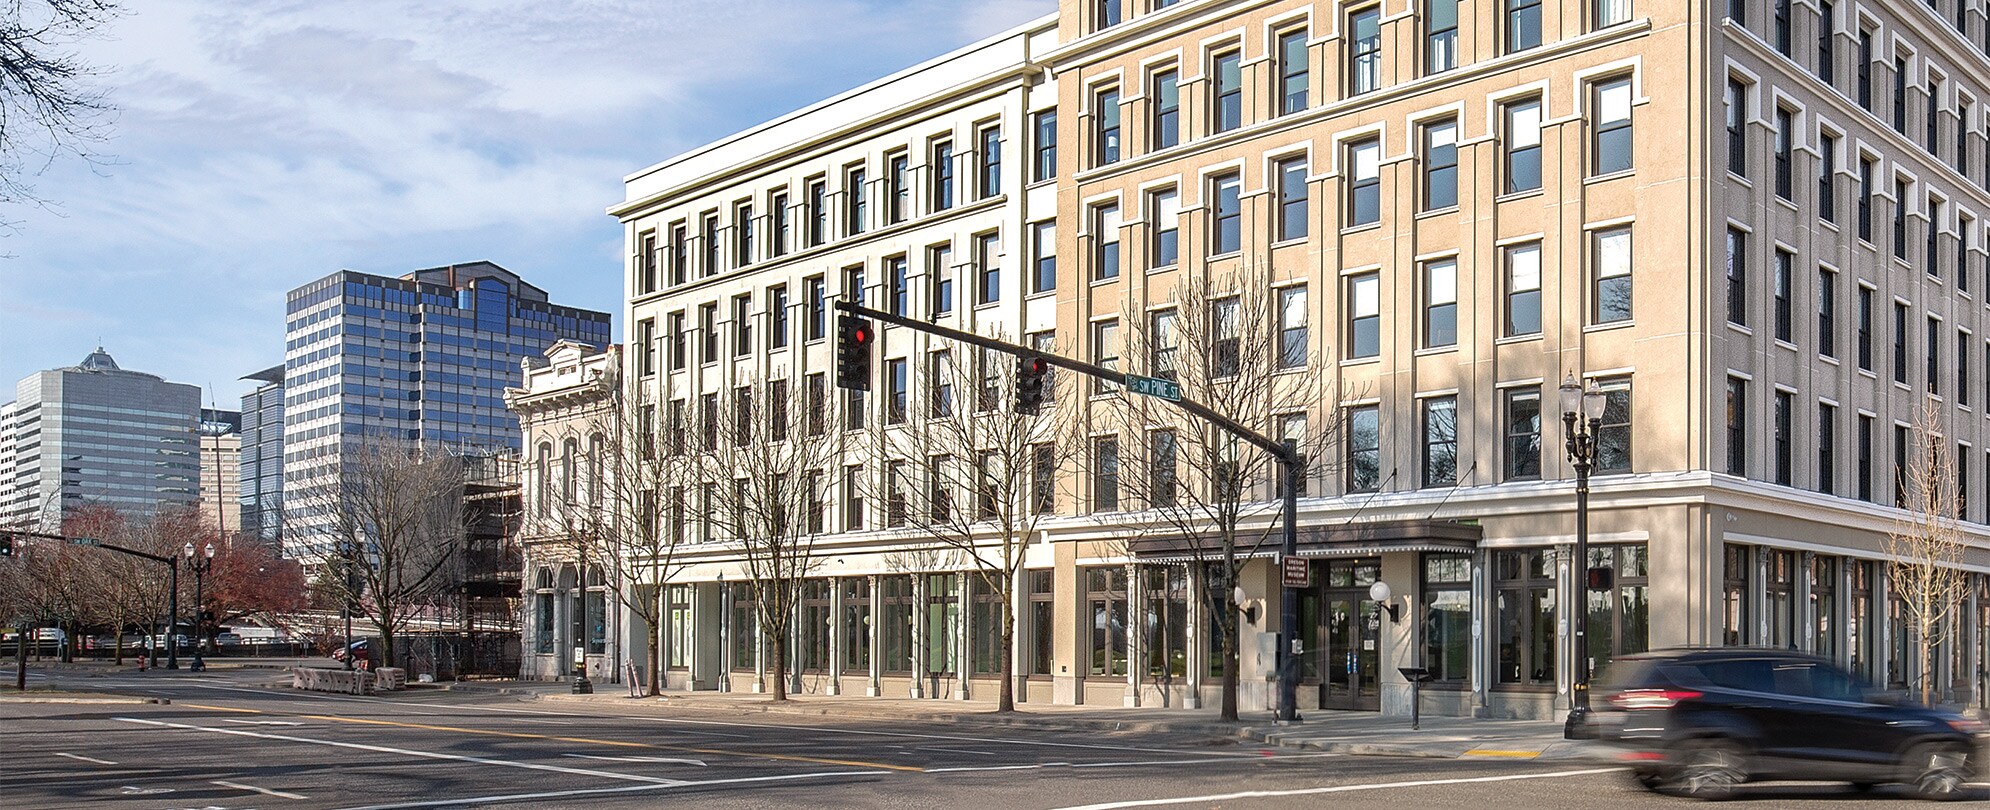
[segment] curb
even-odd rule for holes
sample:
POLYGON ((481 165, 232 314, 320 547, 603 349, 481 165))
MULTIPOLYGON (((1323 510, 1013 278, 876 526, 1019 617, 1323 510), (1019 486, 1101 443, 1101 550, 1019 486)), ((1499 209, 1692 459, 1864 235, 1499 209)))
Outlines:
MULTIPOLYGON (((1094 731, 1106 733, 1148 733, 1207 734, 1257 740, 1257 734, 1251 727, 1224 723, 1136 720, 1118 720, 1106 718, 1067 718, 1022 712, 1007 716, 986 712, 965 713, 947 712, 917 714, 897 711, 849 710, 839 707, 814 707, 801 704, 783 706, 762 701, 716 704, 692 700, 674 699, 667 695, 646 705, 693 711, 802 715, 867 720, 896 720, 1003 728, 1024 727, 1071 731, 1094 731)), ((548 702, 569 703, 600 703, 604 698, 555 694, 540 694, 537 699, 548 702)))
POLYGON ((0 696, 0 705, 12 703, 59 704, 114 704, 121 705, 144 704, 170 704, 170 699, 153 697, 119 696, 114 695, 92 696, 73 695, 69 696, 51 696, 42 697, 34 696, 0 696))
POLYGON ((1554 741, 1544 744, 1538 740, 1525 739, 1452 741, 1420 743, 1394 743, 1309 739, 1273 732, 1262 737, 1267 744, 1349 755, 1449 759, 1544 761, 1573 761, 1598 759, 1599 755, 1581 742, 1554 741))

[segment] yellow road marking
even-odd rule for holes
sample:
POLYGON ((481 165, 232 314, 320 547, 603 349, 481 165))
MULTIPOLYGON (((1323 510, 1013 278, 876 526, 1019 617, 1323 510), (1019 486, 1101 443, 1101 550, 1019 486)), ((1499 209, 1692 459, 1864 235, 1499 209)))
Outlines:
POLYGON ((1535 758, 1541 754, 1537 751, 1526 751, 1483 749, 1474 749, 1464 752, 1464 756, 1478 756, 1524 758, 1535 758))
POLYGON ((260 710, 229 707, 210 705, 185 703, 181 703, 176 705, 194 708, 217 711, 253 714, 264 713, 260 710))
POLYGON ((522 732, 514 732, 333 716, 311 715, 299 715, 303 718, 335 722, 389 726, 416 729, 527 739, 541 739, 565 742, 707 754, 714 755, 758 758, 914 772, 924 772, 925 768, 864 761, 822 758, 792 755, 635 742, 572 737, 522 732))

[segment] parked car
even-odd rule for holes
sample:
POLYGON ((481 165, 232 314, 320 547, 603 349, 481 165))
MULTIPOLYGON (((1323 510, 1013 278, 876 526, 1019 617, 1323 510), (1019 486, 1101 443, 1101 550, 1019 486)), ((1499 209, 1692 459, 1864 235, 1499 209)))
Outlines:
POLYGON ((370 662, 370 648, 367 639, 357 639, 342 647, 334 650, 331 656, 335 661, 345 661, 349 655, 356 662, 370 662))
POLYGON ((1599 741, 1618 749, 1639 783, 1648 789, 1707 799, 1729 798, 1743 782, 1770 780, 1838 781, 1864 788, 1883 783, 1900 783, 1915 797, 1943 800, 1961 798, 1980 770, 1983 724, 1954 714, 1880 696, 1866 690, 1854 676, 1824 658, 1796 652, 1745 648, 1661 650, 1618 658, 1604 674, 1591 721, 1599 741))

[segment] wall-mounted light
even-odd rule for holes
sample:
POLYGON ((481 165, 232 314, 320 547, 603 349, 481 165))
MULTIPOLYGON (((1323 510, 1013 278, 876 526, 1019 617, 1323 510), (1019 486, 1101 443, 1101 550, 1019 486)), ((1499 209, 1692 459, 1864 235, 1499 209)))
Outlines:
POLYGON ((1392 602, 1392 590, 1387 582, 1377 580, 1369 589, 1370 600, 1377 603, 1379 607, 1387 613, 1392 623, 1398 623, 1400 619, 1400 607, 1392 602))
POLYGON ((1247 597, 1245 589, 1241 586, 1233 587, 1232 598, 1233 604, 1237 606, 1246 622, 1255 624, 1257 620, 1258 608, 1247 597))

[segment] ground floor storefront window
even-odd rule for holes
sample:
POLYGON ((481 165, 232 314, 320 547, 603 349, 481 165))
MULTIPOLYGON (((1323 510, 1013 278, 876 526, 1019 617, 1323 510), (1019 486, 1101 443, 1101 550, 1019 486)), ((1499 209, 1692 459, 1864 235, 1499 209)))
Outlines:
POLYGON ((674 670, 688 668, 690 661, 690 650, 692 642, 691 586, 687 584, 670 584, 665 587, 666 600, 665 629, 666 665, 674 670))
POLYGON ((1752 547, 1731 545, 1723 546, 1723 641, 1726 646, 1738 646, 1747 644, 1753 635, 1749 626, 1751 612, 1749 608, 1749 584, 1752 567, 1752 547))
POLYGON ((831 665, 830 649, 833 633, 832 620, 833 616, 832 583, 826 579, 809 579, 802 582, 799 621, 800 625, 795 635, 798 642, 797 663, 802 671, 826 671, 831 665))
POLYGON ((911 576, 907 575, 880 577, 879 614, 880 625, 878 654, 882 672, 890 674, 904 674, 913 671, 913 644, 912 619, 914 607, 911 576))
POLYGON ((1055 571, 1046 569, 1026 571, 1025 575, 1029 583, 1028 610, 1028 630, 1030 637, 1030 654, 1029 675, 1053 675, 1055 626, 1055 571))
POLYGON ((1179 565, 1148 565, 1140 568, 1145 606, 1143 643, 1147 677, 1156 682, 1169 683, 1178 678, 1186 677, 1188 664, 1187 627, 1188 620, 1187 607, 1188 592, 1187 567, 1179 565))
POLYGON ((842 670, 849 674, 868 674, 870 661, 871 604, 870 591, 870 579, 866 577, 851 577, 838 580, 841 592, 843 614, 840 649, 842 670))
POLYGON ((1127 671, 1127 620, 1126 571, 1122 565, 1086 569, 1084 573, 1087 586, 1087 602, 1090 619, 1090 658, 1087 674, 1094 676, 1124 676, 1127 671))
POLYGON ((1649 646, 1649 589, 1647 548, 1643 545, 1591 546, 1589 568, 1611 570, 1612 587, 1607 589, 1585 588, 1588 615, 1587 634, 1592 673, 1616 656, 1646 651, 1649 646))
POLYGON ((736 671, 752 672, 757 670, 758 658, 759 624, 757 607, 751 587, 744 583, 730 585, 733 599, 730 619, 727 629, 732 651, 731 666, 736 671))
POLYGON ((1556 613, 1558 588, 1555 579, 1554 551, 1545 549, 1495 551, 1494 558, 1494 595, 1497 626, 1496 643, 1497 682, 1501 684, 1553 686, 1556 678, 1556 613))
POLYGON ((1423 603, 1426 607, 1423 625, 1423 652, 1421 664, 1435 683, 1463 684, 1470 678, 1472 613, 1471 606, 1471 556, 1462 554, 1433 554, 1423 555, 1423 603))
POLYGON ((1003 628, 1003 617, 1007 602, 997 590, 990 588, 987 581, 989 577, 979 572, 965 574, 971 586, 971 623, 969 634, 972 651, 971 659, 972 667, 971 672, 976 675, 999 675, 1001 671, 1001 659, 1003 628))
POLYGON ((958 644, 961 615, 960 592, 960 577, 954 574, 928 574, 926 580, 926 662, 928 675, 952 675, 958 673, 958 644))

